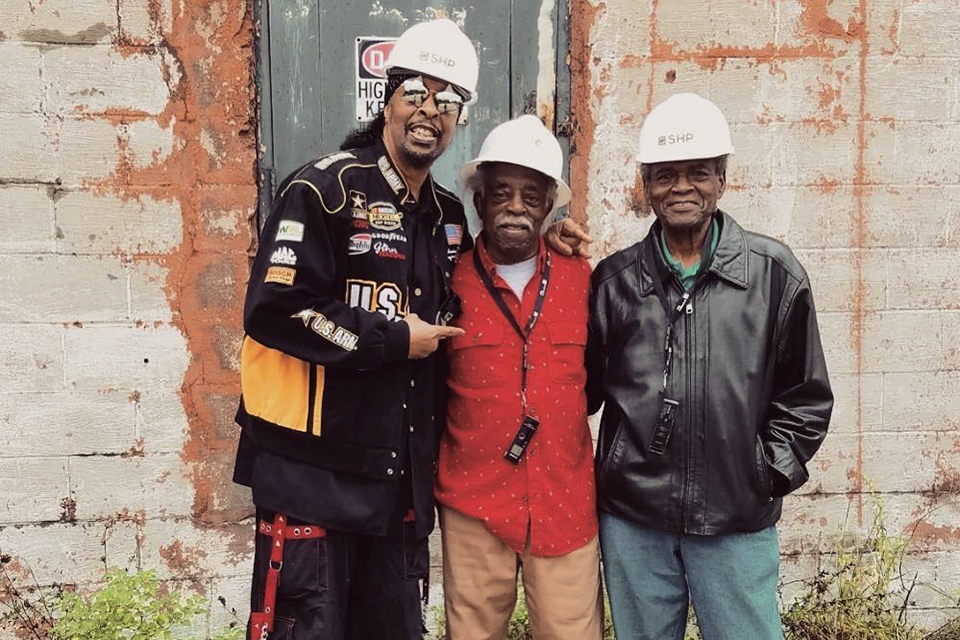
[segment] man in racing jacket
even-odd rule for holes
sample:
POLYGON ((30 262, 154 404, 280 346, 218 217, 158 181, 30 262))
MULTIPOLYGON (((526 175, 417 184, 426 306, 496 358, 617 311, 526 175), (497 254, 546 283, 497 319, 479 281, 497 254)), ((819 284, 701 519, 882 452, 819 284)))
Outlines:
POLYGON ((343 150, 306 164, 280 184, 275 205, 263 229, 245 300, 241 377, 243 394, 237 420, 242 427, 234 480, 251 487, 259 518, 251 602, 250 637, 312 639, 421 638, 420 582, 429 569, 427 537, 433 526, 432 480, 437 437, 433 420, 442 418, 443 360, 431 357, 441 339, 463 332, 442 324, 456 312, 456 300, 447 283, 462 244, 471 245, 460 200, 431 179, 430 167, 451 142, 462 106, 474 98, 479 64, 472 44, 452 21, 436 20, 413 26, 399 38, 391 55, 385 107, 374 123, 347 138, 343 150))

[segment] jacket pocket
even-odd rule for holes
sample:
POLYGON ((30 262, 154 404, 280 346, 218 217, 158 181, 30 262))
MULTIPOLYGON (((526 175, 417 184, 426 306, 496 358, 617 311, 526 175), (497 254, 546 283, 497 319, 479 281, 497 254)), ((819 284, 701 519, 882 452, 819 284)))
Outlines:
POLYGON ((570 384, 585 384, 585 348, 587 340, 587 328, 584 323, 557 321, 547 322, 547 332, 551 351, 547 366, 552 380, 559 383, 570 384))
POLYGON ((622 440, 624 432, 623 422, 619 421, 611 441, 609 448, 605 451, 602 449, 597 449, 601 456, 597 463, 597 487, 599 488, 604 479, 609 473, 615 465, 613 459, 619 455, 619 450, 622 445, 622 440))
POLYGON ((763 501, 768 501, 772 500, 772 492, 773 490, 771 474, 764 450, 762 441, 758 433, 755 439, 755 452, 754 461, 755 473, 757 480, 758 493, 763 501))
POLYGON ((503 349, 503 327, 496 325, 482 327, 464 326, 466 334, 449 340, 450 380, 452 384, 458 384, 468 388, 485 388, 497 386, 505 381, 504 370, 517 367, 521 363, 508 361, 503 349))
POLYGON ((308 432, 307 418, 310 401, 310 363, 265 346, 246 336, 243 342, 241 357, 241 384, 245 409, 251 415, 288 429, 303 432, 308 432))

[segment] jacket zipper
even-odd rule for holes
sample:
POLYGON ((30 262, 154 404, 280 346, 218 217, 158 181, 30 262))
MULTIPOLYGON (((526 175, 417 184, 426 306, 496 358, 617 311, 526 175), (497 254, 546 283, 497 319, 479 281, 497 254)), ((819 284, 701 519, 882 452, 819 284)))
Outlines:
POLYGON ((688 442, 685 473, 685 479, 682 506, 682 530, 688 533, 689 521, 689 506, 692 480, 693 456, 693 422, 692 418, 694 403, 692 394, 691 375, 692 367, 690 341, 691 334, 690 329, 690 323, 685 312, 684 316, 685 342, 685 369, 684 373, 685 391, 688 406, 686 413, 686 434, 688 442))
POLYGON ((694 376, 695 350, 693 342, 695 333, 692 327, 695 323, 694 315, 696 311, 696 294, 704 277, 701 273, 689 290, 690 300, 684 314, 685 342, 685 376, 687 408, 686 415, 686 432, 688 439, 687 455, 681 517, 682 530, 686 533, 690 532, 691 518, 693 507, 693 497, 691 488, 695 482, 694 471, 697 433, 693 432, 696 424, 695 415, 696 398, 693 392, 695 384, 694 376))

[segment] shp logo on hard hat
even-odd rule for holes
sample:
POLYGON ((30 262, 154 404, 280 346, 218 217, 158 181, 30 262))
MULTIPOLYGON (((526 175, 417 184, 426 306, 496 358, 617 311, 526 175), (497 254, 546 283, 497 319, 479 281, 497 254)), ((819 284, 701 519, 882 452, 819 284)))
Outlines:
POLYGON ((419 59, 424 62, 428 62, 442 67, 451 68, 457 65, 454 59, 445 56, 441 54, 427 51, 424 51, 419 54, 419 59))
POLYGON ((693 141, 695 137, 694 133, 690 132, 674 134, 664 136, 660 136, 658 139, 658 146, 664 146, 685 143, 693 141))

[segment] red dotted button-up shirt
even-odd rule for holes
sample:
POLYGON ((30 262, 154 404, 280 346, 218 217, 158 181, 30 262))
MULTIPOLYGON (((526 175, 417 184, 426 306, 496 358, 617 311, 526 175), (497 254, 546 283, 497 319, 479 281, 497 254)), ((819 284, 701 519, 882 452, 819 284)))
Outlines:
MULTIPOLYGON (((521 424, 524 414, 521 397, 521 370, 523 342, 479 279, 471 254, 460 257, 451 284, 463 300, 463 313, 456 323, 466 334, 448 342, 450 368, 447 428, 441 439, 435 495, 441 504, 484 522, 490 531, 519 553, 525 549, 529 530, 530 553, 540 556, 559 556, 581 547, 597 534, 592 447, 586 412, 584 353, 586 341, 589 264, 581 258, 566 258, 552 251, 552 269, 542 313, 529 339, 529 368, 527 378, 527 412, 541 422, 518 465, 503 459, 521 424)), ((541 240, 536 272, 525 288, 522 302, 496 271, 481 242, 479 248, 481 260, 520 326, 525 330, 536 300, 547 250, 541 240)))

